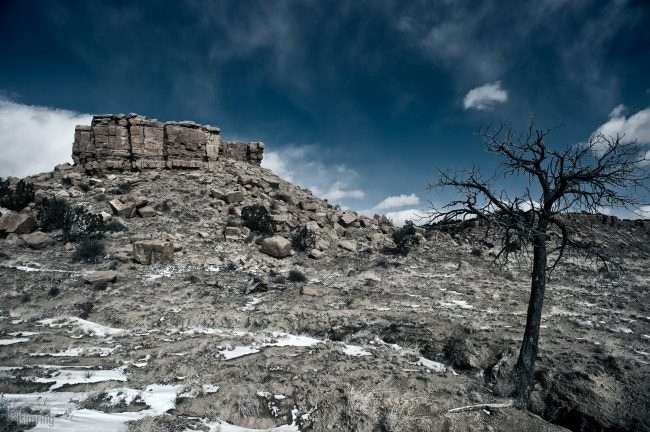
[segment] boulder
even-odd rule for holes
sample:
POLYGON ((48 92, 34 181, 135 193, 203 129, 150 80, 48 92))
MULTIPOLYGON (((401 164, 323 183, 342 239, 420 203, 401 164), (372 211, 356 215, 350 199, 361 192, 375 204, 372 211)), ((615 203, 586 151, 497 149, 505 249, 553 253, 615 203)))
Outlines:
POLYGON ((45 233, 40 231, 36 231, 30 234, 25 234, 21 236, 21 238, 26 246, 33 249, 42 249, 55 244, 57 242, 51 237, 45 233))
POLYGON ((356 252, 357 250, 357 245, 356 241, 350 240, 340 240, 338 246, 341 248, 352 252, 356 252))
POLYGON ((299 204, 301 209, 308 211, 316 211, 320 208, 319 207, 318 203, 314 201, 303 201, 299 204))
POLYGON ((144 218, 154 217, 158 215, 157 211, 152 207, 148 205, 138 209, 137 211, 140 216, 144 218))
POLYGON ((307 296, 322 297, 326 295, 328 290, 327 288, 321 285, 303 285, 301 289, 301 294, 307 296))
POLYGON ((117 198, 110 201, 109 200, 109 204, 114 214, 120 217, 126 218, 130 218, 135 212, 136 208, 132 204, 128 204, 123 202, 117 198))
POLYGON ((244 200, 244 196, 243 192, 239 191, 234 191, 226 194, 224 198, 227 203, 230 204, 242 202, 244 200))
POLYGON ((317 249, 311 249, 308 254, 309 257, 313 259, 317 259, 317 260, 323 257, 325 253, 317 249))
POLYGON ((261 244, 261 252, 276 258, 283 258, 292 255, 292 249, 291 242, 287 239, 281 236, 275 236, 268 238, 264 239, 261 244))
POLYGON ((340 216, 339 221, 340 224, 346 227, 351 225, 355 222, 357 221, 357 216, 354 214, 350 212, 345 212, 340 216))
POLYGON ((83 280, 87 283, 95 285, 106 285, 113 282, 117 279, 118 273, 114 271, 96 271, 94 272, 88 273, 83 276, 83 280))
POLYGON ((9 214, 0 217, 0 237, 3 238, 10 234, 14 234, 18 235, 23 234, 28 234, 35 230, 37 223, 35 217, 30 213, 15 213, 9 214))
POLYGON ((232 239, 236 240, 240 238, 241 234, 241 231, 239 227, 235 227, 229 226, 224 229, 224 234, 226 239, 232 239))
POLYGON ((133 260, 139 263, 147 265, 157 263, 166 263, 173 262, 173 253, 174 249, 172 243, 161 240, 142 240, 140 241, 136 241, 133 245, 133 260))

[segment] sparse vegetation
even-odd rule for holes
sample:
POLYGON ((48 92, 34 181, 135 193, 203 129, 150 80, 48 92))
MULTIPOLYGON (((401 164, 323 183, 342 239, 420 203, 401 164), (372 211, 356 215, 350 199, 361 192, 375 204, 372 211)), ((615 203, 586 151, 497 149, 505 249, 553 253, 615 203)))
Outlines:
POLYGON ((76 249, 72 257, 73 262, 97 263, 101 261, 106 253, 103 241, 99 239, 88 238, 82 240, 77 244, 76 249))
POLYGON ((45 232, 61 229, 63 234, 63 241, 78 241, 83 239, 98 238, 107 230, 101 215, 91 213, 81 206, 75 207, 70 207, 65 200, 57 199, 46 199, 38 206, 38 215, 41 227, 45 232))
POLYGON ((295 250, 300 251, 305 251, 309 249, 313 248, 316 242, 316 237, 313 231, 304 226, 295 232, 292 238, 292 245, 295 250))
POLYGON ((10 179, 4 179, 0 177, 0 206, 15 211, 19 211, 27 207, 30 203, 34 201, 34 189, 32 183, 27 183, 23 180, 21 180, 13 187, 11 187, 10 179))
POLYGON ((91 301, 88 301, 84 302, 75 304, 75 307, 78 311, 78 317, 83 319, 87 319, 94 308, 94 303, 91 301))
POLYGON ((420 240, 415 229, 415 226, 413 222, 409 220, 410 221, 406 221, 403 227, 398 229, 392 234, 392 238, 395 244, 396 251, 402 255, 407 255, 414 246, 418 245, 420 240))
POLYGON ((275 221, 272 218, 267 209, 263 205, 257 204, 244 207, 242 210, 242 217, 244 225, 252 231, 264 235, 273 235, 276 231, 275 221))
POLYGON ((290 282, 296 283, 305 282, 308 280, 306 276, 301 271, 294 269, 292 269, 289 273, 287 279, 290 282))
POLYGON ((51 298, 57 297, 60 293, 60 289, 58 287, 54 286, 52 286, 48 291, 48 297, 51 298))

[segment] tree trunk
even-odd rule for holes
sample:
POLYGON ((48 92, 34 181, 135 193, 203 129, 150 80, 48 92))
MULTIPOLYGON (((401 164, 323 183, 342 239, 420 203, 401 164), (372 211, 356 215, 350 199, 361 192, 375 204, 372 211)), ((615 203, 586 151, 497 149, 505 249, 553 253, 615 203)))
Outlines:
POLYGON ((534 384, 533 377, 535 361, 537 356, 539 336, 546 282, 547 255, 546 244, 546 234, 548 222, 541 218, 537 225, 536 234, 533 240, 533 263, 531 289, 528 307, 526 326, 516 367, 516 404, 519 408, 528 409, 530 401, 530 396, 534 384))

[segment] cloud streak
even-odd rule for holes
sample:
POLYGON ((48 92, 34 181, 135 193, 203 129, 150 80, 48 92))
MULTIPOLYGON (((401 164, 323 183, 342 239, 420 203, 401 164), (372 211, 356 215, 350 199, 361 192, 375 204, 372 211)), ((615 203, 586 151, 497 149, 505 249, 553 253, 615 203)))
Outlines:
POLYGON ((365 193, 356 186, 360 176, 355 170, 343 164, 336 164, 332 165, 322 162, 319 156, 319 147, 315 145, 305 145, 301 146, 289 145, 272 150, 266 149, 262 163, 262 167, 270 169, 276 174, 286 180, 302 187, 310 189, 315 195, 328 200, 339 203, 345 200, 358 200, 365 198, 365 193))
POLYGON ((501 84, 500 80, 495 82, 486 84, 482 86, 471 89, 464 98, 463 105, 465 110, 474 109, 483 111, 492 109, 495 105, 505 103, 508 99, 508 92, 501 88, 501 84))
POLYGON ((35 106, 22 104, 0 97, 0 176, 4 177, 9 176, 23 177, 41 172, 51 171, 55 165, 71 160, 71 154, 75 125, 80 124, 90 124, 91 114, 83 114, 72 111, 41 106, 35 106))

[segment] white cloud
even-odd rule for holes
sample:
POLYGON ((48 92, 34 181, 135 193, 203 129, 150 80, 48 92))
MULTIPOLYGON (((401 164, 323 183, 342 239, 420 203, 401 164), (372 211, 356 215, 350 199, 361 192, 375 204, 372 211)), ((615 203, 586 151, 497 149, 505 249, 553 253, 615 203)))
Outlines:
POLYGON ((90 124, 92 116, 71 111, 47 107, 22 104, 0 97, 0 177, 13 176, 21 177, 47 171, 51 171, 55 165, 71 160, 72 147, 75 126, 79 124, 90 124))
POLYGON ((599 132, 608 137, 614 137, 618 135, 624 135, 624 142, 629 143, 636 140, 640 144, 650 144, 650 107, 644 109, 626 118, 624 114, 625 107, 619 104, 610 114, 610 119, 598 128, 596 132, 599 132))
POLYGON ((423 222, 423 220, 427 215, 421 210, 412 208, 408 209, 390 212, 385 213, 383 214, 392 221, 395 226, 403 226, 406 221, 409 220, 413 221, 416 225, 423 222))
POLYGON ((355 186, 359 176, 356 171, 343 164, 329 165, 320 161, 318 147, 313 145, 303 146, 285 146, 273 151, 266 150, 262 163, 262 167, 270 169, 276 174, 284 179, 302 187, 310 189, 315 195, 333 202, 349 199, 361 199, 365 198, 365 193, 355 186))
POLYGON ((486 84, 482 86, 471 89, 464 98, 463 103, 465 109, 489 110, 497 104, 506 102, 508 98, 508 94, 506 90, 502 89, 500 81, 486 84))
POLYGON ((635 214, 638 218, 645 219, 650 219, 650 205, 645 205, 647 206, 641 206, 635 213, 635 214))
POLYGON ((384 210, 398 208, 406 206, 415 205, 419 204, 420 200, 418 196, 413 193, 409 195, 402 194, 397 196, 390 196, 383 200, 373 208, 376 210, 384 210))

